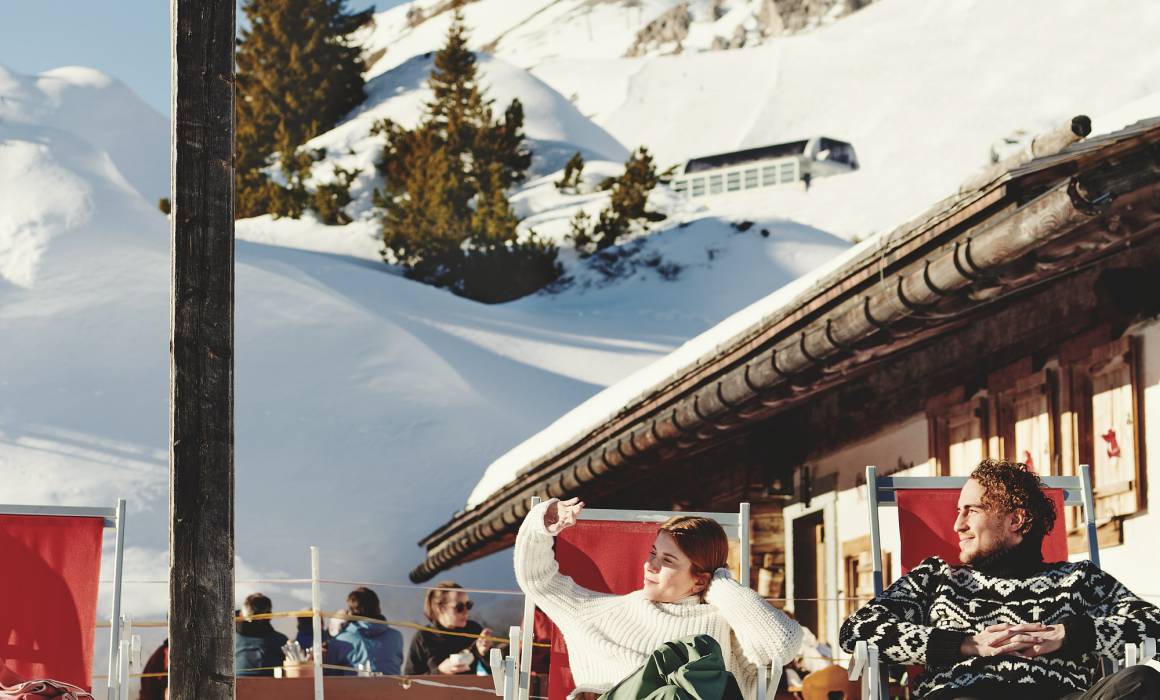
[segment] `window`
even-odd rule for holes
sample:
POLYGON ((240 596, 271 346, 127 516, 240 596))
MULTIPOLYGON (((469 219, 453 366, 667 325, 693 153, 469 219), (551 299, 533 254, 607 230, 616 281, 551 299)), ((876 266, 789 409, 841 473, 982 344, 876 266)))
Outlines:
POLYGON ((759 171, 755 168, 744 171, 744 189, 751 189, 759 187, 759 181, 758 179, 759 171))
POLYGON ((685 194, 688 189, 688 181, 681 179, 683 180, 673 180, 673 190, 678 194, 685 194))
MULTIPOLYGON (((874 597, 873 575, 873 562, 869 535, 842 543, 842 558, 844 589, 844 617, 848 617, 874 597)), ((883 589, 891 583, 891 557, 889 552, 883 551, 882 556, 883 578, 883 589)))
POLYGON ((928 419, 931 432, 931 452, 936 464, 936 473, 940 475, 967 476, 987 455, 986 423, 987 411, 986 400, 979 398, 963 401, 959 390, 946 396, 933 399, 928 405, 928 419))
POLYGON ((782 183, 786 183, 796 181, 797 179, 796 167, 797 165, 796 161, 790 161, 781 164, 779 180, 782 183))
POLYGON ((706 192, 705 183, 705 178, 701 177, 692 180, 692 188, 691 193, 693 197, 704 196, 706 192))
MULTIPOLYGON (((1066 342, 1045 368, 1034 372, 1029 356, 988 375, 986 389, 967 401, 962 387, 931 398, 927 403, 931 455, 938 475, 966 475, 982 458, 991 457, 1026 463, 1039 475, 1077 474, 1079 464, 1091 465, 1098 539, 1102 548, 1123 543, 1122 518, 1145 508, 1140 446, 1140 410, 1136 366, 1139 350, 1131 336, 1108 342, 1109 328, 1099 327, 1066 342)), ((1069 529, 1069 548, 1072 553, 1088 551, 1078 509, 1068 508, 1059 523, 1069 529)))
POLYGON ((1139 490, 1140 474, 1134 367, 1131 337, 1122 339, 1095 349, 1081 365, 1079 374, 1086 396, 1082 422, 1087 439, 1081 450, 1082 460, 1091 463, 1096 516, 1101 519, 1134 513, 1141 507, 1139 490))
POLYGON ((762 186, 769 186, 777 184, 777 165, 769 165, 764 167, 761 169, 762 177, 762 186))
POLYGON ((719 174, 709 176, 709 194, 720 194, 723 190, 723 176, 719 174))
POLYGON ((728 191, 731 192, 739 191, 741 188, 741 172, 739 171, 728 172, 726 176, 726 186, 728 191))
POLYGON ((997 392, 994 403, 997 421, 997 433, 1001 443, 993 453, 1012 461, 1024 463, 1040 475, 1049 475, 1053 473, 1055 463, 1054 434, 1054 419, 1051 400, 1054 383, 1053 373, 1049 370, 1041 370, 1015 378, 1012 386, 997 392))

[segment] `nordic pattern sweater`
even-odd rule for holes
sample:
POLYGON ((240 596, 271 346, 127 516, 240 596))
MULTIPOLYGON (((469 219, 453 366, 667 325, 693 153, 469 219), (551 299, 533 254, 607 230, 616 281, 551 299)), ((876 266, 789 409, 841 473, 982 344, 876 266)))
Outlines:
POLYGON ((521 526, 515 543, 514 566, 518 583, 527 596, 552 619, 564 636, 577 691, 604 692, 642 666, 654 650, 669 641, 700 634, 710 634, 721 646, 727 669, 735 674, 746 697, 754 698, 756 686, 756 665, 785 664, 797 656, 803 633, 798 625, 751 590, 734 581, 726 569, 717 570, 702 604, 696 595, 674 603, 657 603, 647 600, 641 591, 619 596, 591 591, 576 584, 571 578, 560 573, 553 551, 554 538, 548 534, 542 522, 550 500, 532 509, 521 526))
POLYGON ((1088 689, 1095 680, 1096 656, 1121 657, 1126 643, 1160 635, 1160 609, 1130 593, 1123 585, 1088 561, 1045 564, 1025 548, 1017 548, 974 567, 952 567, 938 557, 930 557, 845 621, 840 632, 840 645, 850 653, 858 640, 876 644, 881 658, 899 664, 925 664, 917 689, 920 698, 951 697, 967 687, 977 691, 1026 689, 1026 697, 1047 698, 1088 689), (994 624, 1036 623, 1065 625, 1065 644, 1055 653, 1031 659, 1008 655, 990 657, 962 656, 959 648, 966 637, 994 624))

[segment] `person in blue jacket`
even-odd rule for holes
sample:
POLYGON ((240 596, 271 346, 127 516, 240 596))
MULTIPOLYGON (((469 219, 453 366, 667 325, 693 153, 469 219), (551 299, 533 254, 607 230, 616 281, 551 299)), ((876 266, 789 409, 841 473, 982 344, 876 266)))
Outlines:
POLYGON ((274 629, 269 619, 250 619, 254 616, 272 613, 272 601, 262 593, 254 593, 246 597, 241 611, 243 619, 236 622, 235 648, 235 674, 241 676, 273 676, 273 668, 282 666, 284 659, 283 645, 287 643, 287 637, 274 629))
MULTIPOLYGON (((368 588, 360 587, 350 592, 347 598, 347 613, 352 616, 384 621, 376 622, 354 619, 329 641, 325 657, 325 663, 355 668, 369 661, 371 671, 387 675, 399 675, 403 660, 403 638, 401 633, 385 623, 378 596, 368 588)), ((357 671, 348 670, 338 672, 342 675, 355 675, 357 671)))

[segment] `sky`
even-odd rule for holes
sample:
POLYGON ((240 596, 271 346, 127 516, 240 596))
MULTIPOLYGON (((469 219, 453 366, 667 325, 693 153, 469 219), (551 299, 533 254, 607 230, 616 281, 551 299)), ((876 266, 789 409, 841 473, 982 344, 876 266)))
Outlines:
MULTIPOLYGON (((34 74, 62 66, 76 65, 95 68, 116 77, 129 86, 160 113, 168 115, 170 84, 170 0, 0 0, 0 65, 17 73, 34 74)), ((372 6, 382 10, 400 4, 406 0, 347 0, 348 9, 359 10, 372 6)))

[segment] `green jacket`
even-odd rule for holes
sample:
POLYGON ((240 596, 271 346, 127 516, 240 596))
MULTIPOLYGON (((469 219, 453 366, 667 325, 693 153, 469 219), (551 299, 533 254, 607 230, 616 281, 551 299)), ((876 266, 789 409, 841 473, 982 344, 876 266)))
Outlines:
POLYGON ((744 700, 734 676, 726 670, 719 643, 710 636, 702 634, 668 642, 653 652, 643 666, 600 697, 600 700, 744 700))

